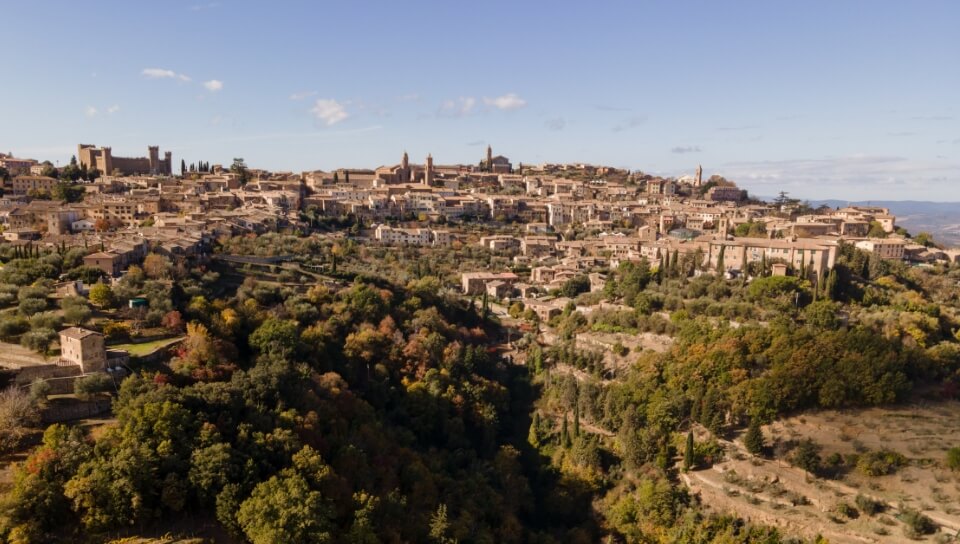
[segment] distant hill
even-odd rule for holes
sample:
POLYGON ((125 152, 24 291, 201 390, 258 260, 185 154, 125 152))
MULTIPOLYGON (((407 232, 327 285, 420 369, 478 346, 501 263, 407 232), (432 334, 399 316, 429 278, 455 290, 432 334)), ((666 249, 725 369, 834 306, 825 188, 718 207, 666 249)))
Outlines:
POLYGON ((810 200, 811 205, 815 206, 826 205, 836 208, 850 205, 875 206, 887 208, 897 217, 897 224, 908 230, 912 235, 923 231, 931 233, 936 241, 949 246, 960 246, 960 202, 899 201, 858 201, 854 202, 838 200, 810 200))

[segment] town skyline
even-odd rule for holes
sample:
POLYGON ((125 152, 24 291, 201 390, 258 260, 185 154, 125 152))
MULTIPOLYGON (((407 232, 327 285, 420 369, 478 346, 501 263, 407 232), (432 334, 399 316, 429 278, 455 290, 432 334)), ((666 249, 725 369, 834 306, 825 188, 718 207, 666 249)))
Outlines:
POLYGON ((468 16, 435 3, 318 6, 302 2, 270 7, 251 2, 187 2, 149 13, 141 6, 100 7, 14 2, 6 8, 11 19, 33 20, 51 11, 44 42, 31 40, 27 24, 9 28, 11 43, 30 43, 30 54, 8 58, 10 75, 41 81, 53 70, 72 87, 7 85, 0 90, 0 114, 12 128, 0 141, 2 151, 65 163, 79 142, 112 142, 121 155, 155 142, 179 157, 225 162, 236 156, 265 169, 294 171, 387 165, 405 148, 418 162, 430 152, 441 163, 474 163, 488 144, 523 163, 583 162, 635 169, 662 176, 689 175, 698 163, 761 196, 784 190, 804 198, 960 201, 960 115, 951 92, 960 82, 960 74, 951 59, 959 40, 950 28, 959 8, 948 2, 925 3, 921 9, 888 2, 872 3, 869 10, 820 3, 796 8, 710 5, 701 3, 585 6, 562 4, 545 19, 535 5, 515 6, 496 2, 468 16), (560 39, 563 28, 589 29, 560 39), (494 28, 510 39, 489 40, 494 28), (81 32, 106 25, 111 32, 81 32))

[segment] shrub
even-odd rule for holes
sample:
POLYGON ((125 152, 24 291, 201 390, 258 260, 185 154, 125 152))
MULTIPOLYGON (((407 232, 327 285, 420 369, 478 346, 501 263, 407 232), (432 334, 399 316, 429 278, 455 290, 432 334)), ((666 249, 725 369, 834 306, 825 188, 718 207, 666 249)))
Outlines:
POLYGON ((25 318, 18 316, 11 316, 0 320, 0 338, 9 339, 24 333, 30 329, 30 324, 25 318))
POLYGON ((23 433, 23 429, 40 423, 39 412, 29 394, 18 388, 12 387, 0 392, 0 451, 6 451, 18 444, 23 433))
POLYGON ((28 317, 43 311, 47 309, 47 300, 39 298, 28 298, 20 301, 18 308, 21 314, 28 317))
POLYGON ((821 459, 819 454, 820 446, 811 439, 800 442, 795 449, 791 457, 791 462, 796 466, 812 474, 817 474, 820 469, 821 459))
POLYGON ((855 501, 856 505, 861 511, 870 516, 873 516, 877 514, 882 513, 886 506, 883 502, 871 498, 864 495, 857 495, 855 501))
POLYGON ((960 447, 953 447, 948 450, 947 455, 947 467, 954 471, 960 470, 960 447))
POLYGON ((888 450, 880 450, 866 453, 860 456, 857 462, 857 469, 864 474, 868 476, 881 476, 891 474, 895 472, 901 467, 907 464, 907 459, 899 453, 888 450))
POLYGON ((103 327, 103 333, 108 340, 122 340, 129 339, 131 334, 131 329, 128 323, 118 321, 107 322, 103 327))
POLYGON ((932 534, 937 531, 937 525, 928 517, 917 510, 910 508, 903 508, 898 518, 904 525, 903 529, 906 536, 910 538, 918 538, 924 535, 932 534))
POLYGON ((24 334, 21 338, 21 345, 36 352, 45 354, 49 349, 51 343, 57 338, 57 334, 55 330, 48 328, 39 328, 24 334))
POLYGON ((49 394, 50 394, 51 388, 50 384, 45 380, 39 378, 31 383, 30 390, 30 396, 33 401, 41 403, 46 401, 49 394))
POLYGON ((103 373, 93 373, 76 379, 74 383, 74 392, 76 396, 83 399, 87 399, 97 393, 111 391, 115 390, 115 383, 110 375, 103 373))
POLYGON ((839 502, 835 508, 835 512, 839 515, 844 517, 848 519, 855 519, 859 517, 859 513, 856 508, 845 502, 839 502))

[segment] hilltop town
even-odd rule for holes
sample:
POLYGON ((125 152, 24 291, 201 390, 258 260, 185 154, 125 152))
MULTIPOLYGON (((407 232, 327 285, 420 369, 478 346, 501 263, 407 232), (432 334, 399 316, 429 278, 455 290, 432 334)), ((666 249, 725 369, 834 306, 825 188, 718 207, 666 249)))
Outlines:
POLYGON ((530 268, 529 284, 550 288, 575 275, 645 258, 654 262, 675 253, 699 270, 722 268, 725 275, 750 274, 750 265, 783 263, 776 273, 800 271, 819 276, 834 265, 838 243, 846 242, 882 258, 918 263, 960 261, 960 251, 937 247, 927 234, 911 238, 884 207, 813 208, 783 195, 774 202, 754 201, 732 181, 716 175, 704 180, 699 165, 692 175, 666 179, 641 172, 583 164, 513 165, 508 158, 488 152, 476 165, 439 165, 428 155, 423 164, 412 164, 405 152, 399 164, 369 170, 349 169, 295 173, 248 169, 241 159, 228 166, 181 163, 181 176, 171 175, 171 153, 160 159, 158 147, 151 146, 147 158, 112 157, 111 148, 80 144, 76 161, 58 171, 50 164, 0 154, 0 172, 6 172, 0 216, 4 240, 10 244, 55 248, 95 248, 84 261, 114 278, 153 251, 177 258, 201 257, 210 251, 216 238, 244 233, 333 231, 332 225, 352 225, 351 236, 376 244, 432 247, 476 243, 492 251, 513 253, 513 266, 530 268))
POLYGON ((255 168, 239 157, 227 164, 180 160, 152 145, 144 157, 115 156, 111 147, 80 144, 68 165, 0 155, 0 263, 0 452, 30 457, 0 478, 11 498, 0 506, 0 536, 27 534, 25 541, 69 541, 80 532, 128 537, 166 533, 171 518, 217 542, 325 541, 324 531, 347 536, 338 541, 487 541, 592 542, 685 541, 685 531, 703 531, 715 540, 734 533, 744 542, 887 541, 960 530, 960 487, 943 487, 960 467, 955 404, 960 384, 959 250, 943 246, 927 232, 908 233, 886 207, 814 207, 783 193, 767 203, 698 165, 679 178, 590 164, 515 164, 489 147, 475 164, 413 163, 405 152, 398 163, 373 168, 278 173, 255 168), (873 432, 910 403, 919 427, 901 424, 873 432), (300 512, 300 529, 272 525, 276 512, 300 512), (56 499, 36 505, 34 485, 56 499), (941 436, 919 446, 920 434, 941 436))

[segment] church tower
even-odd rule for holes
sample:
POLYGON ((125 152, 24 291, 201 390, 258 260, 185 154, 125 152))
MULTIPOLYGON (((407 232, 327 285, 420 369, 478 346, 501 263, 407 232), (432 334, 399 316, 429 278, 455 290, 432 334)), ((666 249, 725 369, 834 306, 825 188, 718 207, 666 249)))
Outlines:
POLYGON ((406 183, 410 181, 411 177, 411 170, 410 172, 408 153, 404 151, 401 163, 401 167, 397 181, 401 183, 406 183))
POLYGON ((426 158, 424 183, 427 185, 433 185, 434 179, 434 170, 432 154, 428 154, 427 158, 426 158))

